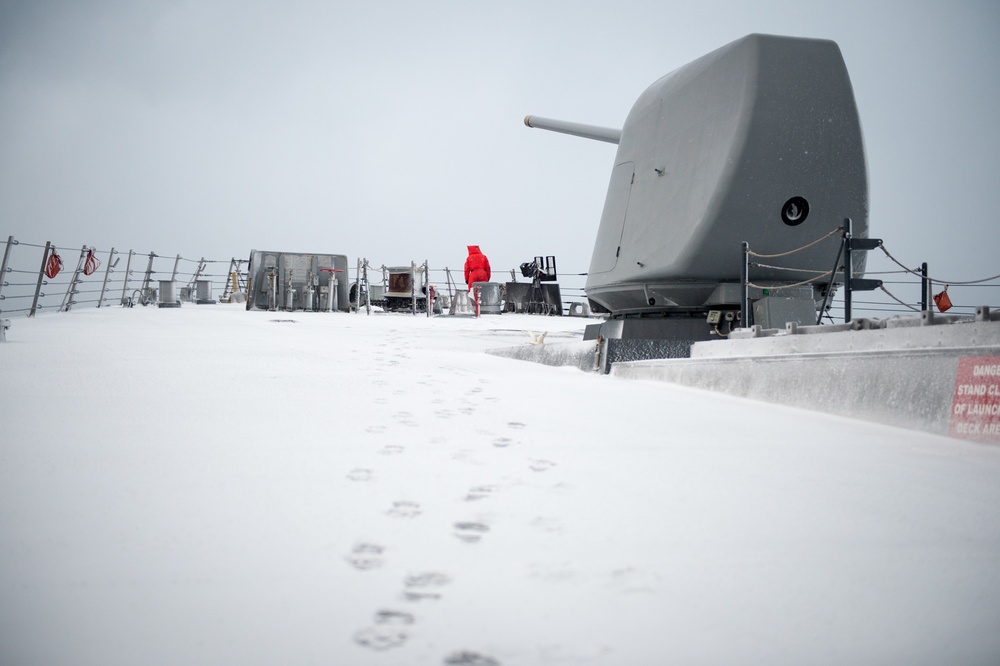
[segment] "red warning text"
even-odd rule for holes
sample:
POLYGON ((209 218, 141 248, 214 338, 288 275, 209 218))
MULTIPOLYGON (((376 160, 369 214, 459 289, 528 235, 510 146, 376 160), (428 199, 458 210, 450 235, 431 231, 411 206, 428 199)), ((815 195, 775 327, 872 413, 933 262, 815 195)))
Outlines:
POLYGON ((1000 443, 1000 357, 996 356, 960 357, 956 378, 950 424, 950 434, 955 437, 979 441, 1000 443))

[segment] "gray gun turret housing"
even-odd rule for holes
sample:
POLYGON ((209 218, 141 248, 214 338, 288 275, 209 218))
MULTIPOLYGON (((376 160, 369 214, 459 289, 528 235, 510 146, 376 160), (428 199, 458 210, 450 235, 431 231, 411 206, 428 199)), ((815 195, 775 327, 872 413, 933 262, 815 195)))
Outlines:
MULTIPOLYGON (((855 238, 868 236, 868 184, 863 139, 852 87, 839 47, 832 41, 751 34, 685 65, 655 82, 637 99, 620 131, 529 116, 524 120, 527 125, 619 144, 586 282, 586 292, 593 308, 619 315, 654 313, 680 309, 705 309, 738 300, 744 240, 758 253, 778 254, 808 245, 851 218, 855 238)), ((781 258, 781 268, 802 269, 803 274, 755 267, 753 281, 788 285, 833 267, 842 240, 832 236, 806 250, 781 258)), ((856 254, 854 271, 864 270, 864 253, 856 254)))

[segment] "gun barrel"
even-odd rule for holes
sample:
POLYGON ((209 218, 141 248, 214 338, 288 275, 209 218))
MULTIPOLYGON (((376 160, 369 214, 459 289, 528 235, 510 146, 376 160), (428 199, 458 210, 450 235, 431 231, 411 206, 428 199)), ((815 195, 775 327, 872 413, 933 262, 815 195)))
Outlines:
POLYGON ((620 142, 621 130, 617 129, 583 124, 535 116, 527 115, 524 119, 525 126, 547 130, 616 144, 620 142))

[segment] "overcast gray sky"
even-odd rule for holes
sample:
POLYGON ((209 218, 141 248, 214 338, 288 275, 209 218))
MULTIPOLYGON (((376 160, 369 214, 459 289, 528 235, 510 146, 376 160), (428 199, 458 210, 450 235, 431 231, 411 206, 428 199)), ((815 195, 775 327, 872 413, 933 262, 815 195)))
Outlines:
POLYGON ((563 271, 587 271, 616 146, 523 127, 526 113, 620 128, 638 94, 663 75, 741 36, 755 32, 832 39, 840 46, 855 88, 869 163, 871 232, 908 266, 928 260, 934 273, 950 280, 972 279, 1000 273, 1000 129, 1000 3, 993 1, 921 1, 599 2, 397 2, 223 1, 145 0, 137 2, 0 0, 0 234, 26 241, 225 259, 257 249, 339 253, 390 266, 428 259, 432 267, 461 266, 467 243, 479 243, 497 268, 512 268, 536 254, 555 254, 563 271))

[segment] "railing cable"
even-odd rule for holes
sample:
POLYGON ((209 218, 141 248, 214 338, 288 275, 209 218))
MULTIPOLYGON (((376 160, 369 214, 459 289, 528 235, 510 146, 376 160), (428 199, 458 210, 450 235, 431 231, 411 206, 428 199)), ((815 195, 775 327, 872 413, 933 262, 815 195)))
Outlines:
POLYGON ((780 253, 770 254, 763 254, 748 250, 749 255, 762 258, 778 258, 790 255, 810 248, 835 235, 844 231, 844 227, 836 227, 824 236, 799 248, 780 253))

